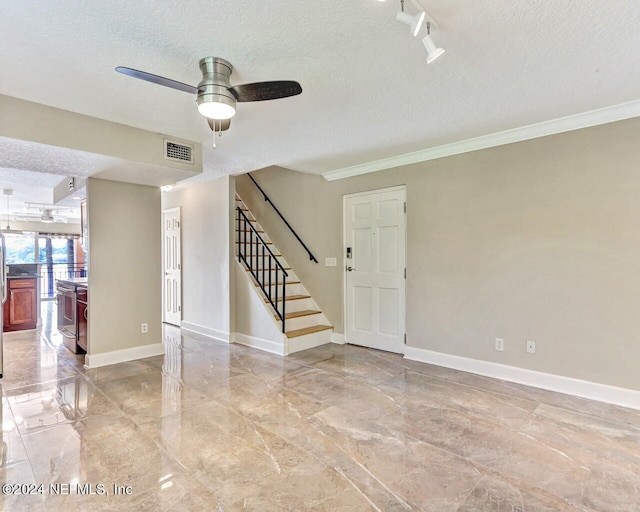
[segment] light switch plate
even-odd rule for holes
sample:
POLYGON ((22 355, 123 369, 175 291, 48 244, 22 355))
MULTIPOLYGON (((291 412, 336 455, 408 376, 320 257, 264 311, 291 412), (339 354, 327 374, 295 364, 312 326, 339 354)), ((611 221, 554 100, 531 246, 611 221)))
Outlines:
POLYGON ((328 267, 336 267, 337 265, 337 259, 335 258, 325 258, 325 266, 328 267))

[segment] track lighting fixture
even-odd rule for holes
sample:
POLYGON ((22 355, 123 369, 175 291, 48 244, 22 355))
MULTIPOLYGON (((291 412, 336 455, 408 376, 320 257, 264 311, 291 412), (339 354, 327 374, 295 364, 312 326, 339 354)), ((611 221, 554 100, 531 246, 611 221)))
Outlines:
POLYGON ((405 13, 404 8, 404 0, 401 0, 401 10, 397 13, 396 18, 397 21, 409 26, 411 34, 415 37, 417 36, 421 28, 426 16, 426 12, 422 10, 415 15, 415 16, 405 13))
POLYGON ((430 22, 426 22, 427 31, 427 35, 422 38, 422 42, 427 52, 427 64, 429 64, 445 53, 444 49, 436 46, 430 34, 430 22))

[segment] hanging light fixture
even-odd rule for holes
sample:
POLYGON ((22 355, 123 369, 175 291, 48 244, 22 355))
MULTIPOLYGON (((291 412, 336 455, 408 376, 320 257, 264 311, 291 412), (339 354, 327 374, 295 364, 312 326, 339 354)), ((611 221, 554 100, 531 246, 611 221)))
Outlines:
POLYGON ((3 195, 5 195, 7 199, 7 223, 6 230, 8 231, 11 229, 10 224, 10 197, 13 196, 14 191, 11 189, 3 189, 3 195))
POLYGON ((397 21, 409 26, 411 34, 415 37, 417 36, 421 28, 426 16, 426 12, 422 10, 417 14, 413 16, 409 14, 405 13, 404 6, 404 0, 401 0, 401 10, 397 13, 396 18, 397 21))
POLYGON ((422 38, 422 42, 427 52, 427 64, 430 64, 446 52, 442 47, 437 47, 430 34, 431 23, 427 21, 426 25, 427 29, 427 35, 422 38))

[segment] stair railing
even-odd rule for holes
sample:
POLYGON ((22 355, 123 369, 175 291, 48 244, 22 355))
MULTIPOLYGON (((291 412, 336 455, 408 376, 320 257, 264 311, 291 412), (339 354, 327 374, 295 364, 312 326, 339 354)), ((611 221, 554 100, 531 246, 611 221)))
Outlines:
POLYGON ((250 273, 254 278, 269 301, 282 325, 282 332, 285 333, 286 283, 287 273, 282 264, 273 253, 250 220, 240 207, 237 207, 238 237, 238 255, 239 261, 244 263, 250 273), (280 278, 282 279, 280 295, 280 278))
POLYGON ((302 246, 305 249, 309 256, 311 261, 318 263, 318 261, 306 245, 285 218, 268 196, 256 181, 249 173, 248 176, 262 194, 265 201, 270 204, 275 211, 302 246))

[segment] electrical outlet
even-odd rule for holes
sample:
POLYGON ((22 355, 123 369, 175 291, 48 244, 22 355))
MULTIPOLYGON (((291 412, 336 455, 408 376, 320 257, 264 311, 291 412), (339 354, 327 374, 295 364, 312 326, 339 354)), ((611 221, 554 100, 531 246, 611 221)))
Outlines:
POLYGON ((528 340, 526 344, 526 347, 527 353, 532 353, 532 354, 536 352, 536 345, 535 341, 532 341, 528 340))
POLYGON ((325 258, 325 266, 328 267, 336 267, 337 265, 337 259, 335 258, 325 258))
POLYGON ((498 351, 504 351, 504 340, 500 338, 496 338, 495 341, 495 350, 498 351))
POLYGON ((148 333, 148 323, 142 323, 141 326, 141 333, 148 333))

